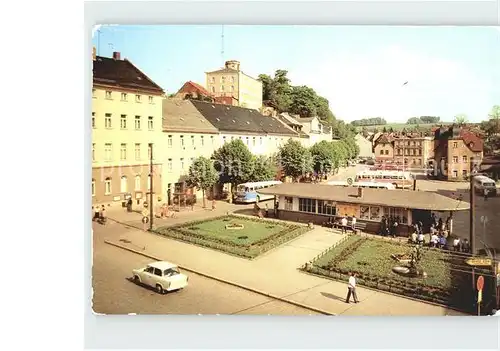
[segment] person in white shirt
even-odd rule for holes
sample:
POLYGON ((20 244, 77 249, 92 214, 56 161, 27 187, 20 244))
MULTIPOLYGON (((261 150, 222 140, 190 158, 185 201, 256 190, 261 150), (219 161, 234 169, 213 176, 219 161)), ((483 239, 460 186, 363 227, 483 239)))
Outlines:
POLYGON ((347 229, 347 227, 348 221, 346 217, 345 216, 341 219, 342 233, 346 233, 347 229))
POLYGON ((431 236, 431 238, 430 243, 432 247, 437 247, 438 245, 439 240, 438 235, 434 232, 431 236))
POLYGON ((453 245, 454 251, 460 251, 460 237, 459 239, 458 237, 453 240, 453 245))
POLYGON ((418 240, 418 244, 422 245, 423 243, 424 245, 425 238, 424 240, 424 235, 421 231, 418 235, 417 240, 418 240))
POLYGON ((352 294, 355 303, 358 303, 359 301, 357 297, 356 290, 356 273, 351 273, 349 278, 348 285, 348 291, 345 303, 350 303, 350 298, 352 294))
POLYGON ((356 222, 356 218, 357 217, 353 216, 351 222, 352 229, 353 233, 356 233, 356 227, 355 229, 356 222))

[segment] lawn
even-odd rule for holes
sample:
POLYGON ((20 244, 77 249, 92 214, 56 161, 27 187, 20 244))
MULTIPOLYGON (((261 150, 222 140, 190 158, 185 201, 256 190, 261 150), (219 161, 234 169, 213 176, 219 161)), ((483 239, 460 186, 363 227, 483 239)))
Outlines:
POLYGON ((252 217, 228 215, 201 221, 190 222, 174 226, 157 228, 154 232, 165 236, 202 246, 211 248, 242 257, 249 258, 254 258, 263 253, 288 241, 308 231, 307 226, 278 221, 274 221, 252 217), (227 225, 232 226, 236 225, 243 227, 240 229, 226 229, 227 225))
POLYGON ((249 220, 245 218, 223 217, 225 218, 219 218, 200 223, 186 225, 181 227, 195 234, 210 238, 215 238, 220 239, 238 244, 252 244, 287 229, 287 227, 279 223, 273 223, 261 221, 249 220), (233 223, 237 224, 241 224, 245 227, 242 229, 226 229, 226 225, 233 223))
POLYGON ((370 238, 352 235, 344 242, 328 251, 312 262, 312 265, 306 265, 302 268, 308 272, 346 281, 350 272, 356 272, 358 277, 358 283, 368 287, 450 306, 463 310, 469 309, 473 292, 470 286, 470 273, 463 269, 457 270, 458 266, 463 266, 463 258, 444 250, 422 248, 423 255, 420 266, 427 273, 427 277, 410 277, 394 273, 391 269, 396 266, 406 266, 391 258, 391 254, 409 254, 413 247, 409 245, 376 238, 370 238))

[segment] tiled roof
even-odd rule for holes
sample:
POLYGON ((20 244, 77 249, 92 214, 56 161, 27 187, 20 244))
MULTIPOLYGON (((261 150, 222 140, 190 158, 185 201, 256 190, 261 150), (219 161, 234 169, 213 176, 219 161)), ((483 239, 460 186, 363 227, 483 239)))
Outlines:
POLYGON ((164 99, 162 102, 163 113, 162 111, 163 119, 163 132, 183 132, 206 133, 218 133, 218 131, 210 122, 205 119, 193 105, 190 100, 170 99, 164 99))
POLYGON ((164 94, 163 89, 149 78, 145 74, 129 61, 126 59, 122 60, 98 56, 93 62, 93 81, 94 85, 98 85, 113 86, 119 88, 134 89, 132 90, 144 91, 156 94, 164 94))
POLYGON ((240 72, 234 69, 227 68, 223 68, 218 70, 207 72, 205 72, 209 74, 212 73, 236 73, 240 72))
POLYGON ((183 93, 191 93, 195 91, 203 95, 208 96, 212 96, 212 94, 202 86, 199 84, 191 81, 187 81, 179 90, 176 94, 183 93))
POLYGON ((279 115, 283 120, 284 118, 284 122, 290 125, 301 126, 301 124, 295 119, 286 112, 284 112, 279 115))
POLYGON ((263 115, 257 110, 221 104, 216 104, 192 100, 191 102, 202 115, 216 128, 220 131, 239 132, 261 133, 282 135, 293 136, 297 136, 297 133, 284 124, 284 123, 273 117, 263 115))
POLYGON ((461 130, 460 135, 460 136, 466 145, 474 152, 481 152, 483 151, 484 143, 482 139, 472 132, 467 130, 461 130))
POLYGON ((364 188, 362 197, 358 197, 358 188, 352 187, 338 187, 325 184, 303 183, 284 183, 268 188, 259 190, 259 193, 273 195, 277 195, 295 197, 302 197, 314 199, 342 202, 348 203, 394 207, 413 209, 418 209, 436 211, 447 211, 466 210, 470 208, 469 203, 463 201, 459 201, 433 192, 364 188))

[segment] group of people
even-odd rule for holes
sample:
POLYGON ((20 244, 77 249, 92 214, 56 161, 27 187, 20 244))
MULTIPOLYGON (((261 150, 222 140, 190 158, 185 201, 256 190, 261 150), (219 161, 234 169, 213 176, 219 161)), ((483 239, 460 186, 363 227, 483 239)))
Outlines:
POLYGON ((355 233, 356 231, 356 226, 355 228, 356 222, 357 220, 355 216, 349 217, 346 215, 341 218, 340 223, 342 233, 347 233, 347 232, 350 228, 350 230, 355 233))
POLYGON ((396 216, 390 216, 388 217, 384 215, 381 220, 381 224, 379 232, 380 235, 385 236, 389 236, 396 237, 400 220, 399 216, 395 217, 396 216))
POLYGON ((96 206, 94 208, 94 214, 93 221, 96 221, 101 224, 105 224, 107 219, 105 205, 102 205, 102 207, 96 206))

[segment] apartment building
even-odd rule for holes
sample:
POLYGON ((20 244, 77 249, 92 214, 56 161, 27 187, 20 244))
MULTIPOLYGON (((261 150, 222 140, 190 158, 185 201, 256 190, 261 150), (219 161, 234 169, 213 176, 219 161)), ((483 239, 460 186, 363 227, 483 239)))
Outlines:
POLYGON ((433 145, 434 145, 432 137, 424 136, 420 134, 407 134, 405 135, 399 135, 394 138, 394 163, 407 166, 413 168, 420 168, 425 167, 428 163, 428 161, 432 159, 434 155, 433 145))
POLYGON ((478 171, 483 158, 483 153, 484 143, 482 139, 470 130, 456 126, 438 128, 435 132, 434 145, 434 152, 435 156, 433 161, 436 165, 435 169, 437 178, 450 181, 462 181, 467 179, 470 175, 471 171, 478 171))
POLYGON ((392 163, 394 159, 394 140, 392 135, 388 134, 380 134, 377 139, 374 139, 374 151, 375 159, 377 163, 392 163))
POLYGON ((216 71, 206 72, 206 85, 207 89, 213 96, 226 98, 219 102, 232 104, 234 106, 238 106, 253 109, 262 110, 262 82, 259 81, 240 70, 240 62, 235 60, 225 61, 225 67, 216 71))
POLYGON ((92 115, 91 119, 92 131, 92 204, 120 205, 130 196, 139 203, 145 199, 151 188, 150 167, 150 149, 149 144, 153 143, 154 164, 153 169, 153 194, 158 197, 161 193, 161 179, 162 165, 159 161, 155 149, 162 137, 162 100, 164 90, 127 59, 121 59, 119 52, 114 52, 112 58, 96 56, 94 47, 93 60, 92 115))
POLYGON ((165 99, 163 103, 163 132, 162 150, 164 150, 163 175, 163 186, 169 200, 174 203, 193 194, 200 198, 202 192, 198 189, 190 189, 184 184, 191 164, 196 157, 203 156, 208 158, 225 143, 238 139, 242 140, 253 154, 270 156, 278 152, 279 147, 291 139, 299 140, 299 134, 274 117, 264 116, 254 109, 204 102, 195 100, 165 99))

